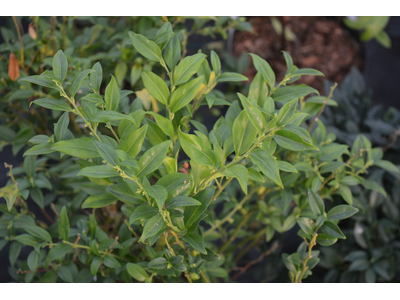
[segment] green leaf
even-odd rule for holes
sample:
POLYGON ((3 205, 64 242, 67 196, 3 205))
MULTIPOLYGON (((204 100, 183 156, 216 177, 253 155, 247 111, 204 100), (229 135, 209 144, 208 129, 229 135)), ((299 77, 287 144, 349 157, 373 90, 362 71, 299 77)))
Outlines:
POLYGON ((62 243, 61 243, 50 249, 49 253, 47 254, 46 261, 46 265, 48 265, 51 261, 60 259, 64 256, 69 252, 74 250, 74 248, 70 245, 62 243))
POLYGON ((118 200, 115 196, 109 194, 103 193, 105 194, 92 195, 90 196, 83 202, 82 206, 83 210, 85 208, 100 208, 106 206, 107 206, 118 200))
POLYGON ((228 177, 233 177, 237 179, 244 193, 247 195, 247 183, 249 179, 249 175, 248 171, 246 167, 240 164, 236 164, 226 169, 225 170, 222 174, 228 177))
POLYGON ((144 189, 148 194, 151 197, 156 201, 158 208, 162 210, 163 208, 164 203, 167 198, 168 194, 166 188, 160 185, 144 185, 144 189))
POLYGON ((159 257, 154 259, 149 262, 148 267, 152 268, 153 269, 165 269, 167 267, 168 263, 168 262, 165 258, 161 257, 159 257))
POLYGON ((262 76, 267 83, 271 88, 273 88, 275 84, 275 75, 272 69, 268 63, 256 54, 248 54, 251 55, 253 59, 253 63, 257 71, 261 73, 262 76))
POLYGON ((291 56, 285 51, 282 51, 283 54, 286 62, 287 68, 287 69, 286 73, 290 73, 292 69, 293 65, 293 61, 291 56))
POLYGON ((190 245, 196 250, 205 255, 207 255, 207 252, 205 248, 204 247, 204 241, 202 236, 192 231, 193 232, 188 232, 186 235, 182 236, 182 239, 190 245))
POLYGON ((244 81, 248 81, 248 78, 238 73, 230 72, 226 72, 218 76, 217 81, 218 82, 233 82, 244 81))
POLYGON ((69 233, 70 227, 67 211, 65 206, 64 205, 61 211, 58 226, 58 231, 62 239, 66 241, 68 240, 69 233))
POLYGON ((167 210, 171 210, 179 207, 196 206, 201 205, 201 202, 193 198, 185 196, 178 196, 174 198, 166 203, 166 208, 167 210))
POLYGON ((132 277, 141 282, 142 282, 149 278, 148 275, 144 269, 140 266, 136 264, 132 263, 127 263, 126 266, 127 271, 132 277))
POLYGON ((163 132, 165 134, 171 137, 172 139, 174 136, 174 129, 171 121, 168 119, 157 113, 153 112, 149 112, 155 119, 156 123, 160 128, 163 132))
POLYGON ((325 213, 325 206, 323 201, 319 195, 314 191, 312 189, 308 189, 308 198, 311 209, 317 216, 322 215, 325 213))
POLYGON ((384 160, 377 160, 379 161, 374 161, 374 165, 384 169, 387 171, 391 172, 398 173, 400 172, 398 167, 395 166, 392 162, 384 160))
MULTIPOLYGON (((133 186, 126 183, 119 183, 107 186, 106 191, 106 192, 111 194, 113 195, 121 201, 128 204, 138 204, 143 203, 144 200, 142 195, 137 194, 136 192, 139 187, 138 188, 138 185, 136 190, 132 190, 131 186, 133 186)), ((128 181, 132 184, 134 182, 130 181, 128 181)))
POLYGON ((221 63, 219 58, 215 51, 211 50, 211 64, 215 73, 216 76, 218 76, 221 71, 221 63))
POLYGON ((30 225, 30 226, 25 225, 20 228, 22 228, 28 233, 33 236, 41 240, 48 241, 46 242, 52 243, 52 239, 49 233, 44 229, 38 226, 34 226, 30 225))
POLYGON ((276 102, 281 102, 279 103, 285 104, 290 101, 294 99, 298 99, 299 98, 304 97, 311 93, 315 93, 319 95, 318 91, 304 84, 300 84, 302 85, 293 85, 279 88, 272 96, 276 102))
MULTIPOLYGON (((182 60, 175 69, 174 72, 173 78, 173 82, 175 86, 182 84, 186 82, 196 73, 197 73, 206 57, 206 55, 202 53, 197 53, 197 54, 190 56, 187 57, 182 60)), ((172 100, 171 98, 171 102, 172 104, 172 100)))
POLYGON ((342 155, 348 148, 348 146, 335 143, 330 143, 332 144, 325 145, 320 148, 319 159, 321 161, 331 161, 336 159, 342 156, 342 155))
POLYGON ((149 219, 145 224, 143 230, 142 234, 139 240, 139 242, 141 242, 148 238, 149 238, 157 234, 163 227, 165 222, 163 218, 160 214, 157 214, 149 219))
POLYGON ((96 275, 99 268, 102 262, 102 258, 99 256, 95 256, 92 261, 90 267, 90 271, 93 276, 95 276, 96 275))
POLYGON ((348 218, 355 214, 360 210, 350 205, 339 205, 334 207, 327 213, 328 219, 333 220, 339 220, 348 218))
POLYGON ((11 267, 14 267, 15 263, 17 260, 20 254, 22 246, 21 243, 15 241, 11 243, 9 250, 9 260, 11 267))
POLYGON ((249 154, 252 161, 254 165, 257 165, 261 170, 263 174, 274 182, 283 189, 283 185, 279 174, 279 168, 276 160, 275 157, 265 150, 261 148, 257 149, 256 149, 249 154))
POLYGON ((48 98, 42 98, 44 99, 39 99, 32 102, 42 107, 49 109, 60 111, 66 111, 71 112, 73 111, 71 107, 63 100, 59 100, 48 98))
POLYGON ((44 199, 42 191, 37 187, 35 187, 30 189, 30 196, 31 196, 33 201, 41 208, 44 209, 44 199))
POLYGON ((329 237, 333 238, 346 239, 346 238, 338 226, 334 223, 330 221, 325 221, 321 228, 321 231, 327 235, 329 237))
POLYGON ((328 101, 327 102, 326 99, 328 98, 324 96, 314 96, 306 99, 306 104, 312 103, 313 104, 319 104, 323 105, 325 101, 326 101, 326 104, 326 105, 331 106, 338 106, 337 102, 332 99, 328 99, 328 101))
POLYGON ((186 228, 188 228, 193 224, 194 224, 197 219, 199 219, 202 214, 207 208, 211 202, 215 191, 214 190, 213 188, 206 188, 195 196, 195 199, 201 202, 201 205, 196 206, 192 206, 185 208, 184 215, 185 224, 186 228))
POLYGON ((73 276, 70 270, 66 266, 62 265, 57 268, 57 275, 65 282, 69 283, 73 283, 73 276))
POLYGON ((137 176, 139 177, 144 176, 156 170, 162 163, 168 151, 168 149, 171 143, 171 141, 165 141, 160 144, 151 148, 145 152, 138 162, 139 170, 140 170, 137 176))
MULTIPOLYGON (((385 197, 387 197, 387 194, 384 188, 377 182, 373 180, 371 180, 365 179, 363 183, 362 184, 365 189, 374 190, 380 193, 385 197)), ((351 196, 351 193, 350 194, 351 196)))
POLYGON ((291 130, 283 129, 275 132, 275 134, 273 138, 277 144, 283 148, 293 151, 299 151, 314 150, 318 151, 319 149, 315 146, 305 141, 304 140, 300 135, 293 131, 291 130))
POLYGON ((135 49, 142 55, 147 58, 154 61, 161 62, 162 60, 162 55, 161 50, 158 45, 154 42, 149 40, 144 36, 133 32, 129 32, 129 36, 135 49))
POLYGON ((351 191, 349 187, 343 184, 339 184, 339 188, 338 190, 340 194, 346 202, 350 205, 354 204, 353 203, 353 197, 351 191))
POLYGON ((179 61, 181 53, 181 47, 180 42, 178 38, 175 33, 174 33, 169 42, 165 51, 164 59, 166 63, 170 70, 173 70, 179 61))
POLYGON ((148 92, 155 98, 165 105, 168 105, 169 95, 169 91, 168 87, 163 79, 162 79, 151 71, 144 71, 141 76, 143 81, 143 83, 148 92))
POLYGON ((242 111, 239 115, 235 120, 232 126, 234 147, 236 155, 241 155, 247 151, 253 144, 256 138, 257 134, 256 128, 250 121, 245 111, 242 111))
POLYGON ((95 141, 95 144, 98 151, 100 155, 105 161, 114 166, 118 165, 119 161, 119 158, 117 152, 110 146, 101 142, 97 141, 95 141))
POLYGON ((39 241, 34 237, 32 235, 26 234, 22 234, 15 237, 14 236, 14 240, 19 241, 21 243, 25 245, 32 246, 36 245, 39 241))
POLYGON ((101 64, 98 62, 94 64, 92 68, 95 72, 94 72, 90 74, 90 80, 93 90, 97 93, 99 93, 100 88, 102 81, 103 74, 101 64))
POLYGON ((61 82, 65 79, 68 69, 68 62, 66 57, 62 50, 59 50, 55 55, 52 62, 53 72, 56 78, 61 82))
POLYGON ((27 259, 27 263, 29 268, 32 272, 36 272, 37 266, 39 262, 40 255, 41 254, 34 250, 29 254, 29 255, 27 259))
POLYGON ((77 175, 78 176, 84 176, 94 178, 103 178, 114 177, 119 176, 119 174, 112 166, 106 165, 99 165, 97 166, 91 166, 83 168, 77 175))
POLYGON ((314 233, 314 223, 311 219, 307 218, 299 218, 296 220, 301 229, 308 235, 313 235, 314 233))
POLYGON ((36 161, 34 157, 28 156, 29 157, 25 157, 24 161, 23 168, 26 174, 30 177, 34 177, 36 169, 36 161))
POLYGON ((121 266, 117 259, 110 255, 105 255, 103 259, 103 264, 108 267, 111 268, 117 268, 121 267, 121 266))
POLYGON ((106 109, 110 111, 115 111, 118 109, 120 98, 120 93, 119 91, 117 82, 114 76, 110 75, 112 77, 110 82, 107 86, 105 90, 105 97, 106 109))
POLYGON ((301 69, 297 69, 290 74, 293 75, 306 75, 319 76, 323 76, 325 75, 321 72, 317 70, 310 68, 303 68, 301 69))
POLYGON ((23 81, 24 81, 36 84, 42 86, 58 90, 59 91, 61 91, 59 87, 50 79, 44 76, 36 75, 31 76, 25 77, 19 80, 20 82, 23 81))
POLYGON ((170 101, 170 107, 172 112, 174 113, 176 112, 185 106, 190 103, 190 102, 196 95, 202 83, 203 77, 201 76, 199 77, 194 79, 180 86, 172 93, 170 101))
POLYGON ((54 126, 54 134, 57 141, 60 141, 64 139, 68 128, 69 122, 69 113, 67 112, 65 112, 54 126))
POLYGON ((73 157, 83 158, 85 159, 99 157, 98 152, 92 139, 87 137, 82 137, 84 138, 80 138, 69 140, 60 141, 52 145, 51 148, 52 151, 58 151, 64 153, 73 157))
POLYGON ((294 166, 287 162, 283 161, 277 161, 278 166, 279 170, 281 170, 285 172, 292 173, 298 173, 297 169, 294 166))
POLYGON ((182 173, 178 172, 180 173, 171 173, 164 176, 160 179, 157 181, 157 185, 161 185, 165 187, 167 189, 168 193, 168 198, 171 199, 176 197, 180 195, 185 196, 189 194, 191 188, 192 182, 192 178, 190 175, 182 173))
POLYGON ((248 98, 251 99, 255 100, 259 106, 263 106, 264 102, 268 95, 268 87, 267 83, 263 78, 260 72, 258 72, 252 81, 250 85, 249 91, 248 98))
POLYGON ((338 169, 343 166, 347 164, 346 163, 337 161, 332 161, 334 162, 329 162, 325 165, 323 165, 319 171, 320 171, 320 174, 329 173, 333 171, 338 169))
POLYGON ((208 148, 197 136, 189 134, 183 133, 179 127, 178 134, 180 143, 182 148, 187 155, 192 159, 197 162, 201 164, 212 166, 216 164, 217 160, 217 156, 215 152, 208 148))
POLYGON ((148 219, 158 214, 159 214, 159 212, 157 208, 151 206, 146 203, 143 203, 136 208, 131 216, 130 215, 129 221, 129 225, 138 220, 144 219, 148 219))
POLYGON ((104 123, 114 121, 123 120, 127 120, 133 123, 133 124, 137 124, 135 120, 131 115, 127 115, 116 111, 109 111, 105 110, 107 111, 100 111, 95 114, 90 120, 92 122, 102 122, 104 123))
POLYGON ((95 72, 95 70, 89 69, 87 70, 81 71, 74 79, 71 84, 69 88, 70 96, 73 98, 80 88, 85 77, 91 73, 95 72))
POLYGON ((117 149, 122 150, 129 154, 131 157, 135 158, 139 153, 142 147, 144 140, 146 136, 148 126, 146 123, 145 125, 138 129, 129 133, 129 135, 123 137, 123 139, 119 145, 118 145, 117 149))
POLYGON ((239 93, 237 93, 240 99, 246 113, 250 121, 257 130, 261 133, 263 132, 266 126, 266 121, 262 113, 258 108, 257 106, 252 104, 250 100, 248 99, 243 95, 239 93))

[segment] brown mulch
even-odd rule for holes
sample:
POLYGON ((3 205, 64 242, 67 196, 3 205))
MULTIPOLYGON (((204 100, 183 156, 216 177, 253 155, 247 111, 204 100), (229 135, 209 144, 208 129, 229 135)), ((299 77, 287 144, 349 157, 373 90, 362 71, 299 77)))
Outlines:
MULTIPOLYGON (((281 23, 290 28, 297 38, 293 41, 288 41, 284 39, 276 33, 272 26, 270 17, 250 17, 249 20, 252 24, 256 34, 248 32, 237 32, 235 35, 233 52, 234 56, 238 56, 243 53, 254 53, 267 60, 276 74, 277 80, 282 80, 283 76, 286 71, 286 65, 281 50, 285 50, 292 56, 294 64, 300 68, 314 68, 324 73, 326 78, 332 81, 340 83, 346 75, 350 72, 351 66, 355 66, 360 70, 363 65, 362 50, 359 43, 341 23, 340 18, 315 17, 276 17, 281 23)), ((322 77, 304 76, 295 83, 304 83, 324 93, 322 77)), ((251 64, 244 75, 252 79, 256 73, 255 67, 251 64)))

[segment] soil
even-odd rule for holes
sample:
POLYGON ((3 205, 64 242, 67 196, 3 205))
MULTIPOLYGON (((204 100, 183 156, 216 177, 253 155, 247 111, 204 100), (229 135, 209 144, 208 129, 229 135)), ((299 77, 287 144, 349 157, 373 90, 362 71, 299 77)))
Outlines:
MULTIPOLYGON (((359 42, 341 22, 341 18, 323 17, 276 17, 282 25, 287 26, 295 34, 295 41, 287 41, 282 35, 278 35, 272 26, 271 17, 251 17, 247 19, 252 23, 255 33, 245 32, 238 32, 235 34, 234 41, 233 53, 236 57, 244 53, 254 53, 267 60, 275 72, 277 80, 281 80, 286 72, 286 65, 281 50, 284 50, 292 56, 294 64, 300 68, 314 68, 324 73, 326 79, 339 83, 350 72, 351 66, 355 66, 360 70, 363 66, 363 52, 359 42)), ((304 83, 316 89, 322 94, 324 91, 323 77, 308 76, 304 76, 295 83, 304 83)), ((251 79, 255 76, 256 71, 252 63, 244 75, 251 79)))

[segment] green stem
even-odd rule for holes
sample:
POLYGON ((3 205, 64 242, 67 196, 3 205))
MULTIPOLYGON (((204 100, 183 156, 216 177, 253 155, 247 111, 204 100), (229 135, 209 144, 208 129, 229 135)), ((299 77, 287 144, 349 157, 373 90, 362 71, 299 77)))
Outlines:
POLYGON ((249 194, 243 198, 239 204, 235 206, 233 210, 225 217, 213 227, 206 231, 203 235, 204 238, 215 230, 219 228, 220 226, 226 222, 231 219, 231 218, 237 211, 243 207, 243 204, 249 200, 253 194, 257 192, 259 188, 254 188, 249 194))
POLYGON ((319 234, 315 233, 312 239, 308 245, 308 253, 307 257, 303 262, 303 268, 299 278, 296 282, 297 283, 301 283, 301 281, 305 273, 308 269, 307 263, 311 257, 311 254, 313 246, 316 244, 316 239, 318 235, 319 234))

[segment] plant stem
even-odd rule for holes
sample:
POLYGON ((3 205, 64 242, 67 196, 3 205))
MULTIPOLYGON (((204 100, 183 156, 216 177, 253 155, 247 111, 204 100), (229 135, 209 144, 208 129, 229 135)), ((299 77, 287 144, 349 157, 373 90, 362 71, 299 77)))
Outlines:
POLYGON ((20 65, 23 70, 24 68, 24 45, 22 39, 21 33, 20 32, 20 28, 18 22, 18 21, 15 16, 12 16, 13 21, 17 30, 17 32, 21 47, 20 52, 20 65))
POLYGON ((311 254, 313 246, 316 245, 316 239, 318 235, 319 234, 315 233, 312 239, 308 245, 308 253, 307 257, 303 262, 303 269, 300 275, 300 276, 296 282, 297 283, 301 283, 301 281, 305 273, 308 269, 307 263, 311 257, 311 254))
POLYGON ((335 83, 331 88, 330 92, 327 98, 324 100, 322 108, 320 110, 317 115, 311 122, 308 129, 308 132, 310 132, 312 127, 317 120, 318 122, 318 119, 324 110, 325 106, 328 101, 332 96, 334 90, 337 86, 339 84, 335 83))
POLYGON ((223 224, 229 220, 236 212, 237 211, 242 208, 244 203, 250 199, 252 195, 258 191, 258 188, 254 188, 249 194, 243 198, 239 204, 235 206, 235 208, 225 217, 213 227, 206 231, 203 235, 203 237, 205 237, 221 226, 223 224))

